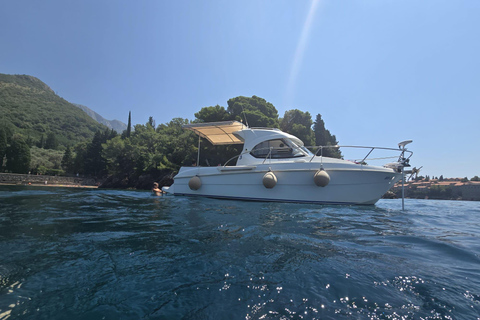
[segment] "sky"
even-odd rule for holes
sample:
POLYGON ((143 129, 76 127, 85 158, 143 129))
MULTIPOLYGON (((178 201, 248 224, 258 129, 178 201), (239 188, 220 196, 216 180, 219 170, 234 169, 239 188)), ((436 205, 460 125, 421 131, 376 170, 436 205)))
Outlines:
POLYGON ((395 148, 400 141, 412 139, 409 149, 413 151, 412 166, 422 167, 420 175, 470 178, 480 174, 478 162, 480 158, 480 1, 476 0, 350 0, 183 0, 177 1, 147 0, 130 1, 124 0, 1 0, 0 5, 0 73, 33 75, 49 85, 57 94, 70 102, 85 105, 109 120, 117 119, 126 123, 131 110, 133 124, 145 124, 151 115, 159 125, 178 117, 190 119, 203 107, 219 105, 226 107, 228 99, 239 96, 259 96, 272 103, 282 117, 286 110, 299 109, 314 116, 321 114, 326 126, 342 145, 369 145, 395 148))

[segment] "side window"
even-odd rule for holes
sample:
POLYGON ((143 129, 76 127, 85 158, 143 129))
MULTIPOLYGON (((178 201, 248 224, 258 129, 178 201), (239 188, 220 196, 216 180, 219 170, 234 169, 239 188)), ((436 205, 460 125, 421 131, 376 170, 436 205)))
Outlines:
POLYGON ((255 146, 251 152, 251 155, 258 158, 263 158, 267 157, 270 153, 270 158, 289 158, 294 157, 293 150, 287 143, 281 139, 276 139, 274 140, 265 141, 255 146))

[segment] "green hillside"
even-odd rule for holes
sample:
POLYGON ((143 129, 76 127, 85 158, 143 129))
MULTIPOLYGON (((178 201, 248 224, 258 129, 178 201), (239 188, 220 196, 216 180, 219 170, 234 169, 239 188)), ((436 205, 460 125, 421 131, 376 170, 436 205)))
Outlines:
POLYGON ((8 127, 30 139, 34 145, 43 138, 45 139, 50 132, 55 134, 57 141, 60 145, 68 146, 87 139, 91 139, 97 130, 106 130, 105 126, 95 121, 79 108, 60 97, 44 83, 38 79, 34 77, 26 75, 14 75, 0 74, 0 125, 8 127))

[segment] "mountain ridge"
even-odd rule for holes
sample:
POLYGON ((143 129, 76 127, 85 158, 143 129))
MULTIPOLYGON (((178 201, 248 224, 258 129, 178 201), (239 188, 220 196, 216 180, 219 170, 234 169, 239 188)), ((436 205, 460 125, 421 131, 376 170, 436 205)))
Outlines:
POLYGON ((0 73, 0 124, 11 134, 20 133, 28 140, 31 145, 38 145, 50 132, 55 135, 59 144, 65 146, 71 146, 79 142, 92 138, 96 131, 104 131, 108 129, 105 125, 99 123, 94 120, 78 107, 59 96, 46 84, 38 78, 28 75, 9 75, 0 73))
POLYGON ((127 125, 124 123, 120 121, 115 119, 113 120, 108 120, 103 117, 99 114, 91 109, 83 105, 74 103, 73 104, 82 110, 93 119, 98 122, 105 125, 109 128, 114 130, 118 133, 122 133, 123 131, 127 129, 127 125))

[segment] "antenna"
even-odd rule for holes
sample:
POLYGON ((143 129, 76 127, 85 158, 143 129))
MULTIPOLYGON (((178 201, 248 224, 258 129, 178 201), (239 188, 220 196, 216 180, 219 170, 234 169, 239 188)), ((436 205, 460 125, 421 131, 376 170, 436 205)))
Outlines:
POLYGON ((243 104, 241 105, 242 109, 242 112, 244 116, 245 120, 246 126, 249 127, 248 121, 246 115, 244 111, 243 104))
POLYGON ((406 150, 406 148, 405 148, 407 144, 409 144, 413 142, 413 140, 405 140, 407 141, 403 141, 399 143, 398 144, 399 149, 404 150, 406 150))

